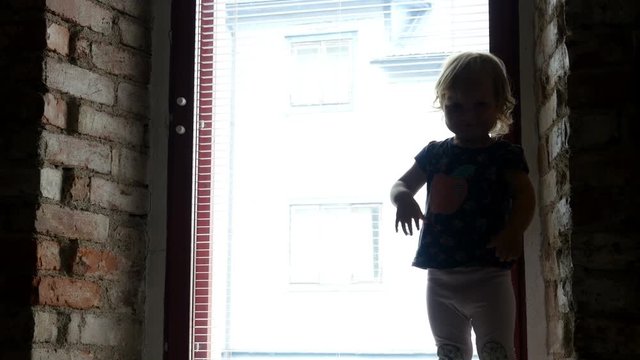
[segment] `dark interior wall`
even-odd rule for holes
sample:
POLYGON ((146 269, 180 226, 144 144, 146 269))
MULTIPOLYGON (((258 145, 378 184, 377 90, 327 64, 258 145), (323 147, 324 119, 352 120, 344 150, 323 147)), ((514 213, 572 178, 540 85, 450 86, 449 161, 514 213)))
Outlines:
POLYGON ((567 105, 570 112, 568 126, 570 197, 571 213, 571 254, 573 269, 573 310, 575 314, 574 345, 580 359, 640 359, 640 255, 640 216, 638 210, 640 203, 638 159, 640 143, 637 138, 639 127, 639 102, 640 4, 637 0, 593 1, 567 0, 565 4, 568 34, 566 39, 570 68, 567 85, 567 105))
POLYGON ((2 127, 0 134, 0 239, 3 249, 0 255, 0 358, 15 359, 31 359, 31 341, 34 331, 34 322, 31 310, 32 283, 36 266, 36 249, 34 223, 40 184, 40 165, 38 157, 38 143, 41 131, 40 124, 43 108, 42 59, 45 46, 45 22, 43 1, 28 1, 8 0, 0 3, 0 99, 0 116, 2 127))

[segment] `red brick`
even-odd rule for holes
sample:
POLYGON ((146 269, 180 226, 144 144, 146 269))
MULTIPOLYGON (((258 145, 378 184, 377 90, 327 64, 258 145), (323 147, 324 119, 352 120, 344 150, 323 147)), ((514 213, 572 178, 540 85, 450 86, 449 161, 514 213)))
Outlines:
POLYGON ((41 233, 63 236, 73 239, 82 239, 103 242, 108 238, 109 226, 109 220, 106 216, 85 211, 73 210, 50 204, 42 204, 36 215, 36 230, 41 233))
POLYGON ((77 177, 73 179, 72 186, 69 192, 71 196, 72 201, 82 202, 89 200, 90 192, 90 178, 86 177, 77 177))
POLYGON ((79 275, 84 275, 103 276, 109 278, 115 277, 118 273, 126 270, 126 266, 123 259, 111 252, 88 248, 79 248, 76 259, 73 265, 73 272, 79 275))
POLYGON ((52 163, 66 166, 75 167, 88 168, 103 173, 109 173, 111 166, 111 153, 110 148, 106 145, 66 135, 44 132, 42 136, 44 151, 44 159, 52 163))
POLYGON ((59 277, 42 277, 36 280, 38 305, 45 305, 78 309, 88 309, 100 307, 102 291, 100 286, 90 281, 59 277))
POLYGON ((46 0, 46 5, 49 10, 65 18, 75 22, 80 25, 87 27, 95 31, 106 35, 110 34, 113 22, 113 14, 106 9, 97 5, 93 2, 86 0, 46 0))
POLYGON ((64 129, 67 127, 67 103, 62 99, 50 93, 48 93, 43 96, 44 98, 44 114, 42 120, 43 123, 48 124, 64 129))
POLYGON ((65 27, 55 23, 50 23, 47 27, 47 48, 65 56, 69 55, 69 30, 65 27))
POLYGON ((60 253, 60 247, 58 243, 54 241, 48 240, 39 240, 37 246, 37 268, 40 270, 51 270, 56 271, 61 269, 60 253))

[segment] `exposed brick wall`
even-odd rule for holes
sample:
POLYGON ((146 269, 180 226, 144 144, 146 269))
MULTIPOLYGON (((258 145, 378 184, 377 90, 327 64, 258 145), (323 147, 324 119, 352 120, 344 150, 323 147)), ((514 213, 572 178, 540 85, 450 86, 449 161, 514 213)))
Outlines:
POLYGON ((638 273, 640 262, 638 199, 638 141, 634 138, 638 127, 638 96, 639 8, 637 0, 602 1, 556 0, 543 0, 536 3, 536 65, 538 116, 540 133, 541 215, 545 229, 542 258, 546 288, 548 331, 547 343, 549 359, 640 359, 640 301, 638 273))
POLYGON ((542 265, 545 287, 545 298, 547 313, 547 348, 549 359, 555 360, 573 358, 573 332, 574 322, 572 284, 571 235, 571 220, 569 170, 569 116, 566 85, 569 68, 568 56, 565 41, 567 30, 564 21, 564 3, 560 1, 537 1, 536 8, 535 60, 536 86, 536 101, 539 107, 538 118, 539 140, 539 170, 541 178, 540 212, 543 228, 542 265))
POLYGON ((138 359, 141 353, 144 300, 143 286, 145 250, 144 230, 148 204, 146 170, 148 149, 146 138, 148 120, 147 89, 150 73, 149 15, 141 1, 47 0, 45 14, 47 28, 43 78, 45 84, 43 130, 39 149, 42 162, 42 203, 36 214, 38 271, 35 283, 35 335, 33 341, 33 359, 81 357, 96 359, 138 359))
POLYGON ((7 0, 0 3, 0 74, 2 78, 2 113, 5 129, 0 136, 0 185, 0 233, 4 248, 0 276, 0 359, 139 359, 141 354, 144 307, 145 232, 148 197, 146 172, 148 151, 147 134, 149 108, 147 90, 150 74, 150 14, 145 0, 7 0))

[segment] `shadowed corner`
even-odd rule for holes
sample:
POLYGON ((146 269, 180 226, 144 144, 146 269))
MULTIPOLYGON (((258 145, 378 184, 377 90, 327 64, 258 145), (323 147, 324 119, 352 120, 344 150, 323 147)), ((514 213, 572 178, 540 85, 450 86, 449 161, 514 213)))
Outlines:
POLYGON ((0 301, 0 359, 31 359, 31 351, 34 332, 34 319, 32 309, 33 281, 35 273, 36 251, 35 238, 27 236, 15 236, 8 237, 3 234, 2 240, 6 248, 11 250, 2 255, 0 271, 0 291, 3 295, 0 301))
MULTIPOLYGON (((31 162, 25 161, 19 165, 4 157, 0 166, 0 239, 5 250, 0 255, 0 316, 0 359, 31 359, 31 350, 34 332, 34 320, 32 310, 33 282, 36 274, 37 256, 35 234, 35 218, 40 177, 35 160, 31 162)), ((20 137, 23 146, 30 144, 37 149, 38 137, 36 133, 20 137)), ((6 155, 11 152, 7 144, 15 144, 15 141, 8 141, 6 132, 0 135, 1 152, 6 155)), ((9 131, 10 136, 16 136, 15 132, 9 131)))
POLYGON ((35 325, 32 306, 37 299, 33 299, 37 262, 37 250, 35 221, 40 189, 40 173, 38 155, 40 133, 39 124, 43 107, 42 96, 36 93, 19 92, 8 95, 4 92, 3 98, 8 100, 0 109, 0 113, 4 118, 4 130, 0 135, 0 239, 5 250, 0 255, 0 323, 0 359, 31 359, 35 325))
POLYGON ((46 45, 46 23, 44 15, 44 0, 31 0, 27 1, 5 0, 0 7, 0 16, 3 20, 0 26, 0 88, 0 117, 3 127, 0 137, 0 238, 4 251, 0 252, 0 359, 31 360, 35 329, 33 306, 37 301, 34 297, 34 282, 37 266, 37 249, 35 221, 40 195, 40 171, 39 148, 44 102, 42 95, 46 90, 42 82, 42 60, 46 45))

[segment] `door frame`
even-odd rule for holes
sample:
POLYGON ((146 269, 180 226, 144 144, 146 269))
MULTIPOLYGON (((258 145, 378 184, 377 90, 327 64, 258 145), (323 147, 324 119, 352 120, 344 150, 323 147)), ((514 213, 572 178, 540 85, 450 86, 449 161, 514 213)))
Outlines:
POLYGON ((167 173, 167 216, 166 263, 164 311, 164 360, 189 360, 191 326, 190 313, 191 303, 192 207, 193 178, 192 171, 194 142, 193 137, 195 58, 196 0, 183 1, 172 1, 171 10, 169 89, 169 109, 170 113, 169 128, 167 173), (177 102, 178 97, 183 97, 186 101, 181 107, 177 102), (177 130, 177 126, 182 126, 184 130, 181 135, 177 130))

